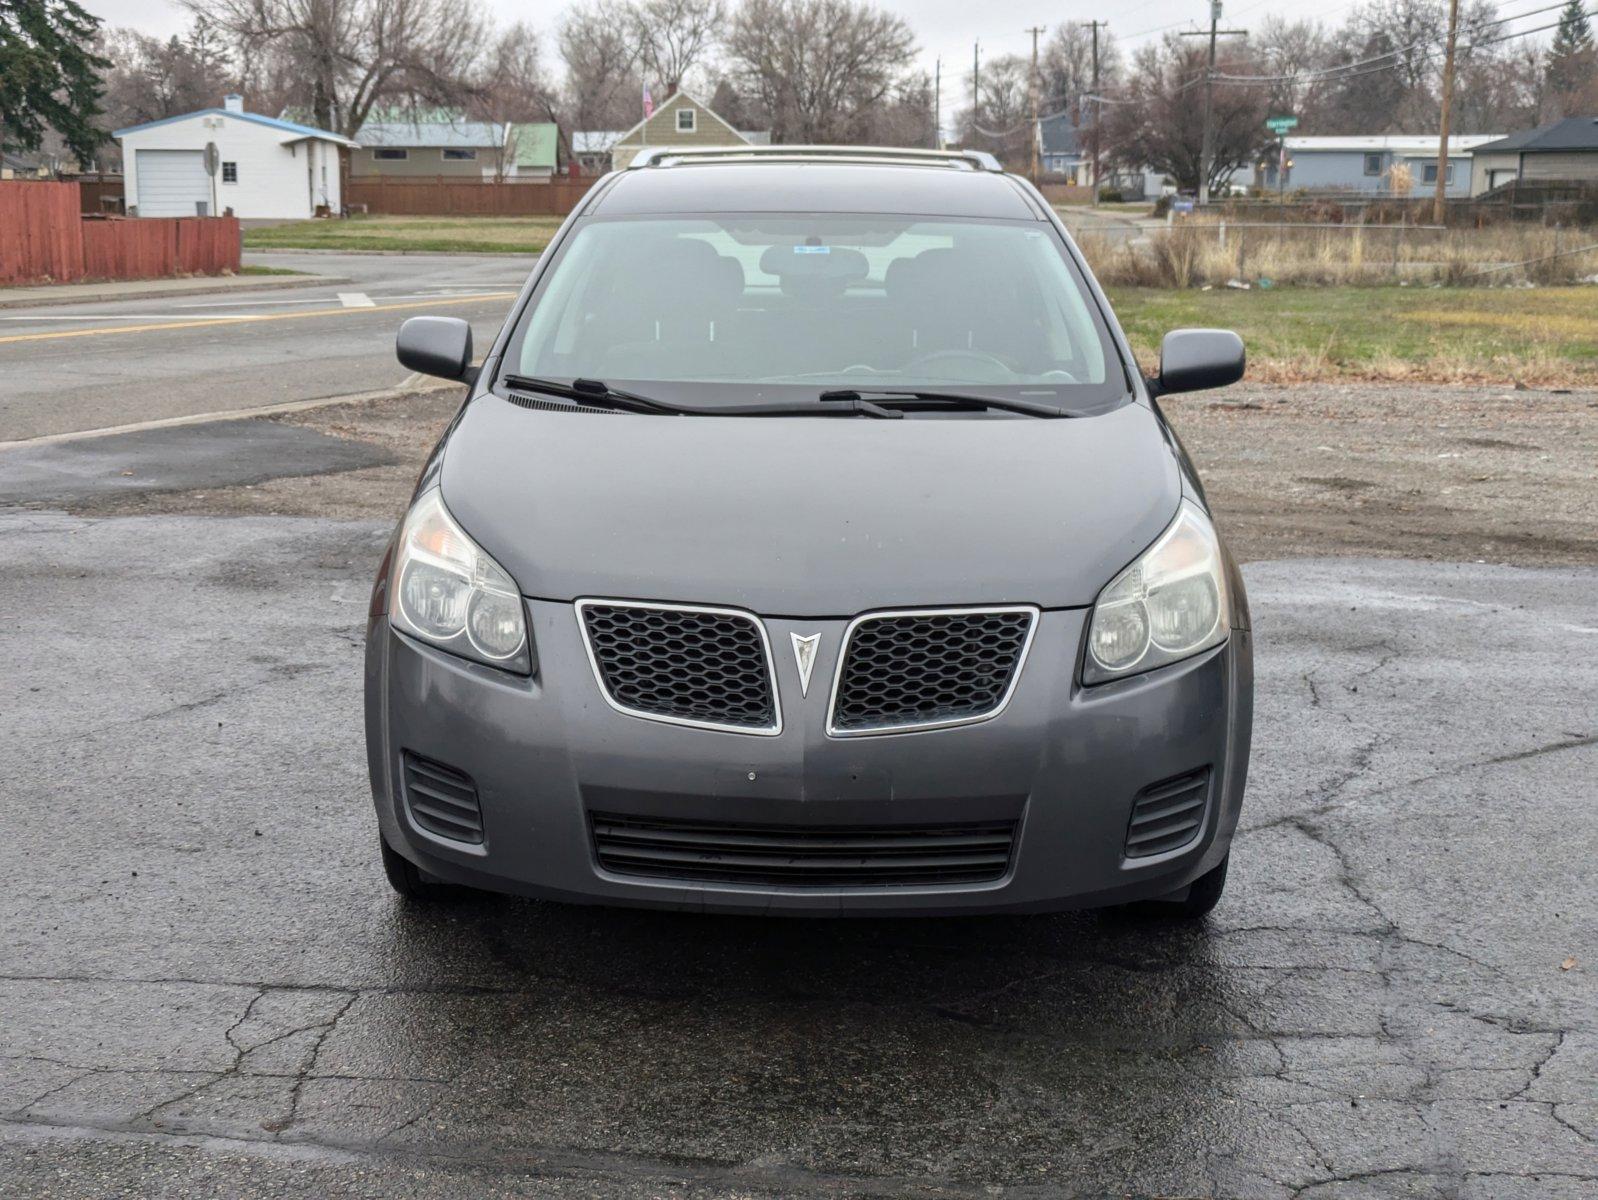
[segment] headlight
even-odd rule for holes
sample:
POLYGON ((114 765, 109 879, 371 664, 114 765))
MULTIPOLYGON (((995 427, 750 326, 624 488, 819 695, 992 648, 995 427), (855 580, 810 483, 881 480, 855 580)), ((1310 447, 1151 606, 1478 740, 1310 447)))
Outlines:
POLYGON ((1196 507, 1184 501, 1177 517, 1151 548, 1118 575, 1099 595, 1090 620, 1083 683, 1093 684, 1156 668, 1220 644, 1229 635, 1228 596, 1219 542, 1208 518, 1196 507))
POLYGON ((529 675, 531 659, 522 600, 513 579, 467 536, 446 510, 436 487, 417 500, 404 521, 393 576, 392 624, 404 632, 443 650, 496 667, 529 675))

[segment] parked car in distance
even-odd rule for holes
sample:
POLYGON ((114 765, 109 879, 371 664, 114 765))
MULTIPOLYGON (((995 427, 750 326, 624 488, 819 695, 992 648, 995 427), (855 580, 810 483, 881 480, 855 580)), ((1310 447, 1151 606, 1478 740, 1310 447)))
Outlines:
POLYGON ((1253 694, 1250 618, 1241 577, 1214 525, 1197 472, 1157 405, 1160 394, 1223 386, 1243 376, 1243 343, 1229 331, 1183 330, 1166 335, 1158 375, 1145 380, 1102 292, 1049 204, 985 154, 742 146, 726 150, 653 150, 598 183, 556 234, 479 367, 466 323, 436 316, 407 320, 397 342, 405 366, 470 385, 388 547, 373 591, 366 645, 366 735, 381 854, 392 886, 414 900, 476 888, 573 901, 733 913, 841 915, 1021 912, 1130 904, 1176 916, 1201 916, 1220 898, 1248 770, 1253 694))

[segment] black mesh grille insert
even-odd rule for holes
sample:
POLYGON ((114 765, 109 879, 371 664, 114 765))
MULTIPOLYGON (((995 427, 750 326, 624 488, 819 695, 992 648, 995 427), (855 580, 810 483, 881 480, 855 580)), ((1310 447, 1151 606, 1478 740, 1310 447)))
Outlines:
POLYGON ((584 603, 581 615, 596 667, 613 702, 638 714, 753 730, 773 730, 777 721, 766 646, 760 627, 752 617, 738 613, 584 603))
POLYGON ((1001 878, 1008 867, 1015 830, 1015 821, 903 826, 795 826, 712 822, 592 813, 591 827, 600 866, 613 873, 667 878, 783 886, 895 886, 981 882, 1001 878))
POLYGON ((406 804, 416 825, 441 837, 468 843, 481 843, 484 839, 481 809, 474 783, 468 776, 452 768, 406 753, 404 757, 404 779, 406 804))
POLYGON ((1001 705, 1019 665, 1035 615, 1032 609, 889 615, 866 618, 855 627, 846 648, 844 666, 834 699, 832 730, 843 733, 961 721, 988 715, 1001 705))
POLYGON ((1209 789, 1210 771, 1207 767, 1148 786, 1134 799, 1124 854, 1129 858, 1152 856, 1181 848, 1197 838, 1203 825, 1209 789))

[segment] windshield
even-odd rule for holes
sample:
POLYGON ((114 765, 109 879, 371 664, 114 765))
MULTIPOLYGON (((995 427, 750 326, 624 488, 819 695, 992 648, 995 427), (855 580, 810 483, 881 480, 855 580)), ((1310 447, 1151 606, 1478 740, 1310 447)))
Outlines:
POLYGON ((667 398, 738 402, 755 395, 812 399, 825 389, 924 389, 1040 399, 1079 411, 1097 411, 1120 404, 1128 390, 1119 360, 1083 280, 1052 227, 1040 222, 952 220, 834 214, 591 219, 567 239, 510 342, 505 371, 552 379, 589 378, 667 398))

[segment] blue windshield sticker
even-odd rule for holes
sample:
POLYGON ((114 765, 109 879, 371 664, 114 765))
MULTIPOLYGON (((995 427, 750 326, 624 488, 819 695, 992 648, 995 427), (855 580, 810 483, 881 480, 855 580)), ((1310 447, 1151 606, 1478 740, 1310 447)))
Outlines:
POLYGON ((796 254, 830 254, 831 247, 827 246, 805 245, 796 245, 793 249, 796 254))

